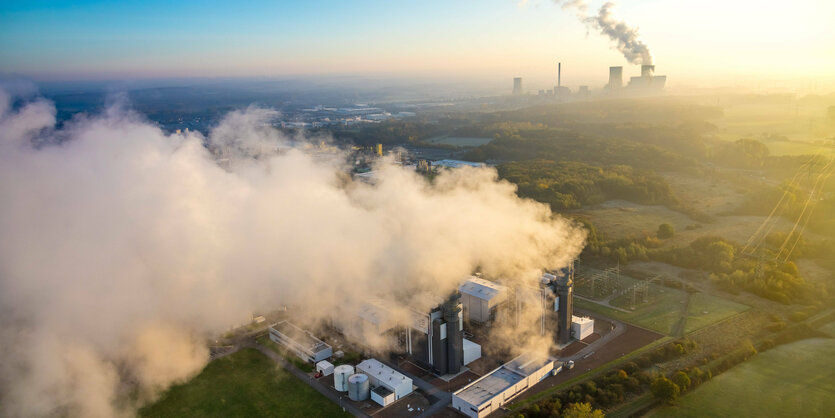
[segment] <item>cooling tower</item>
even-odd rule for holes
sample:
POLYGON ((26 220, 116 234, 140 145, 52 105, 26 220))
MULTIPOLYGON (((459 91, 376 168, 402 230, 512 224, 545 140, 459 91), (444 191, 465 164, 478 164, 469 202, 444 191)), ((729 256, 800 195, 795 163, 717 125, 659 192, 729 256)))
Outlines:
POLYGON ((610 89, 614 89, 621 88, 623 85, 622 81, 623 71, 623 66, 615 66, 610 68, 610 73, 608 86, 610 89))

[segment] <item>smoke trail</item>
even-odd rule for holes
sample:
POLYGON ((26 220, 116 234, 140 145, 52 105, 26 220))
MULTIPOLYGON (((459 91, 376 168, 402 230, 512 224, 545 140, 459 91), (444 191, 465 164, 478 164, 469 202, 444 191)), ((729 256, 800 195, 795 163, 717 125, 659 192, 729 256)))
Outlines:
POLYGON ((55 129, 55 109, 50 102, 31 98, 25 103, 0 91, 0 273, 0 416, 129 416, 171 384, 187 380, 201 369, 208 359, 205 340, 234 324, 242 323, 252 311, 286 305, 295 306, 300 316, 324 320, 340 305, 364 301, 370 294, 391 300, 395 306, 429 309, 478 267, 486 275, 536 287, 537 269, 563 267, 583 248, 583 232, 539 203, 516 198, 514 185, 497 179, 496 170, 469 168, 442 173, 430 184, 412 171, 390 164, 380 164, 378 184, 355 183, 343 175, 345 155, 320 153, 295 138, 287 138, 267 125, 273 111, 254 108, 231 113, 205 138, 198 133, 168 135, 138 115, 116 106, 99 115, 82 117, 55 129))
POLYGON ((616 5, 612 2, 607 2, 602 5, 595 16, 588 15, 588 5, 585 0, 553 0, 565 10, 573 9, 580 20, 590 29, 598 30, 601 34, 605 35, 611 40, 615 42, 617 50, 621 52, 629 63, 651 65, 653 60, 649 49, 639 38, 638 29, 630 26, 624 21, 617 20, 613 12, 616 5))

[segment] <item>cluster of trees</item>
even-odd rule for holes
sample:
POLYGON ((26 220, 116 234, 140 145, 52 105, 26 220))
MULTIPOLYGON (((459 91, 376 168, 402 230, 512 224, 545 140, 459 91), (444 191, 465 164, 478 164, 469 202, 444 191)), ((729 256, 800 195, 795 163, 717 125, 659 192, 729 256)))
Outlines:
POLYGON ((539 159, 502 164, 498 168, 500 177, 517 184, 519 196, 530 198, 548 204, 555 210, 575 209, 585 205, 601 203, 607 200, 620 199, 645 204, 661 204, 676 207, 679 203, 673 194, 669 185, 663 178, 648 172, 639 172, 628 166, 617 165, 604 168, 578 162, 562 162, 539 159))
POLYGON ((504 123, 494 125, 495 132, 493 141, 469 151, 464 158, 473 161, 522 161, 541 158, 553 161, 576 161, 605 166, 614 165, 626 165, 678 171, 688 170, 695 171, 697 165, 694 159, 672 151, 667 150, 655 145, 625 140, 586 135, 574 131, 527 123, 504 123))
POLYGON ((695 343, 689 340, 684 339, 674 341, 643 354, 636 361, 624 363, 621 368, 614 369, 593 379, 577 384, 566 390, 549 397, 527 407, 520 412, 520 417, 538 417, 571 416, 566 414, 566 406, 582 404, 588 404, 590 408, 608 408, 623 402, 625 397, 631 394, 638 394, 650 389, 655 377, 646 370, 654 365, 678 358, 690 352, 696 347, 695 343))

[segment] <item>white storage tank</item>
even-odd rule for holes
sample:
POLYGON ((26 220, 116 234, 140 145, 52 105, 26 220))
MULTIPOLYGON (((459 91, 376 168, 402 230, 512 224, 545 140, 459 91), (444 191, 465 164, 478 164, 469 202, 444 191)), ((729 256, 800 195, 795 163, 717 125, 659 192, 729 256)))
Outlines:
POLYGON ((350 365, 341 365, 334 368, 334 386, 337 391, 344 392, 348 391, 348 384, 347 386, 349 376, 354 375, 354 367, 350 365))
POLYGON ((348 379, 348 394, 350 399, 356 401, 368 400, 370 389, 370 384, 367 374, 352 374, 348 379))

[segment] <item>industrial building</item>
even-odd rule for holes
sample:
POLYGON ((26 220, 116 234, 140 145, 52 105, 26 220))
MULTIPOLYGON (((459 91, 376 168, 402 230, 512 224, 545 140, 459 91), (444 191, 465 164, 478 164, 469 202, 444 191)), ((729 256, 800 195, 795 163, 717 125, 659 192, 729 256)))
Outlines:
POLYGON ((638 92, 659 91, 664 89, 666 82, 666 76, 657 76, 654 74, 655 70, 655 65, 641 65, 641 77, 631 77, 628 87, 632 90, 638 92))
POLYGON ((332 357, 332 350, 331 346, 318 339, 309 332, 301 329, 286 320, 269 326, 269 338, 276 343, 283 346, 304 360, 315 363, 332 357))
POLYGON ((452 397, 452 407, 463 414, 475 418, 482 418, 498 410, 504 405, 546 377, 554 371, 554 362, 546 358, 540 358, 526 354, 518 357, 485 375, 454 393, 452 397))
POLYGON ((406 329, 407 335, 406 350, 418 364, 429 368, 435 373, 441 375, 458 373, 465 364, 464 357, 463 318, 460 294, 457 292, 449 297, 447 301, 431 310, 428 315, 415 312, 411 325, 406 329))
POLYGON ((464 315, 470 321, 474 321, 484 323, 496 319, 497 308, 508 300, 508 287, 474 276, 470 276, 459 288, 464 315))
POLYGON ((588 317, 584 317, 572 316, 571 329, 571 334, 573 338, 578 340, 582 340, 591 335, 594 331, 594 320, 588 317))
POLYGON ((411 379, 398 372, 375 359, 365 359, 355 367, 357 372, 368 376, 372 388, 370 394, 372 399, 382 406, 386 406, 412 393, 413 389, 413 383, 411 379))

